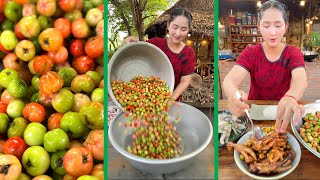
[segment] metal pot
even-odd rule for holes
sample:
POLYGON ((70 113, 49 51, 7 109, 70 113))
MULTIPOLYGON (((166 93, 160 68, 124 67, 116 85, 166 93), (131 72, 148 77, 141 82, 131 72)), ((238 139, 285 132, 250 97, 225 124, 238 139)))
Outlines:
POLYGON ((139 75, 146 76, 155 76, 159 77, 166 82, 170 90, 173 91, 175 78, 173 68, 170 61, 164 52, 156 46, 150 43, 140 41, 138 42, 133 42, 126 44, 116 51, 113 55, 109 62, 108 67, 108 91, 109 95, 113 102, 121 109, 123 109, 122 105, 117 101, 112 91, 111 82, 115 80, 128 81, 139 75))
POLYGON ((164 174, 176 172, 186 167, 192 163, 196 158, 196 156, 204 150, 210 142, 213 136, 213 128, 211 123, 207 116, 195 107, 189 105, 184 103, 176 102, 171 108, 169 113, 170 115, 170 121, 174 121, 176 116, 172 115, 173 114, 179 114, 182 120, 176 124, 173 123, 181 137, 183 134, 184 136, 181 140, 182 145, 184 150, 182 156, 170 159, 159 160, 157 159, 149 159, 140 157, 127 152, 126 147, 131 144, 132 140, 131 136, 133 132, 132 128, 127 128, 118 125, 120 123, 124 124, 127 120, 123 112, 114 118, 109 127, 108 133, 109 135, 109 139, 113 147, 121 154, 125 157, 132 166, 142 171, 147 172, 154 174, 164 174), (124 133, 126 129, 129 133, 124 133))
POLYGON ((312 51, 302 51, 303 57, 304 55, 304 60, 310 62, 312 62, 312 60, 318 57, 319 53, 312 51))

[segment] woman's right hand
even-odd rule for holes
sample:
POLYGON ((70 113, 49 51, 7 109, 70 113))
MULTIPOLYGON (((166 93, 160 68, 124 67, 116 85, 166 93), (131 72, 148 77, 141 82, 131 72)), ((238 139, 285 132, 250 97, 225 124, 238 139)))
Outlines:
POLYGON ((243 103, 243 101, 246 101, 248 97, 247 93, 243 92, 244 91, 239 91, 241 94, 241 100, 234 95, 235 96, 230 96, 228 99, 228 110, 234 115, 238 117, 244 115, 244 109, 248 109, 249 110, 250 108, 248 104, 243 103))
POLYGON ((137 38, 133 36, 130 36, 126 38, 124 42, 125 42, 125 44, 129 43, 130 42, 136 42, 139 40, 137 38))

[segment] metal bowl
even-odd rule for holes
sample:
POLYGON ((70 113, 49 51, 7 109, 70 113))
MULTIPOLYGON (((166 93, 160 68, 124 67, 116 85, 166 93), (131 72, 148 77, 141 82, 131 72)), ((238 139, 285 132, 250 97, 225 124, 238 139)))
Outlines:
POLYGON ((157 159, 150 159, 144 158, 134 155, 130 153, 126 150, 127 145, 131 145, 132 140, 131 133, 132 135, 132 130, 119 125, 119 122, 123 124, 127 121, 123 112, 114 118, 110 125, 108 133, 110 142, 117 151, 125 157, 132 166, 142 171, 154 174, 164 174, 176 172, 186 167, 191 164, 198 154, 202 152, 207 146, 210 142, 213 136, 213 130, 212 125, 210 121, 206 115, 199 110, 192 106, 188 105, 184 103, 176 102, 172 107, 170 111, 170 120, 173 122, 176 116, 172 116, 172 112, 180 114, 181 120, 178 124, 173 123, 177 128, 179 134, 184 136, 181 140, 183 148, 183 152, 182 156, 170 159, 159 160, 157 159), (128 130, 128 134, 126 136, 124 132, 126 130, 128 130))
MULTIPOLYGON (((294 136, 289 133, 288 134, 288 141, 295 153, 295 157, 291 165, 292 167, 288 170, 278 174, 274 175, 257 175, 249 172, 249 170, 248 166, 246 162, 242 160, 240 160, 240 154, 238 151, 234 150, 234 158, 237 165, 242 172, 254 179, 268 180, 281 179, 283 178, 292 172, 298 165, 300 161, 301 157, 301 150, 300 146, 298 142, 294 137, 294 136)), ((252 130, 241 137, 237 143, 240 144, 244 144, 250 136, 252 134, 252 130)))
POLYGON ((123 109, 122 105, 117 101, 112 91, 111 82, 115 80, 129 81, 135 77, 139 75, 146 76, 155 76, 159 77, 166 82, 170 90, 173 91, 174 85, 174 73, 173 68, 170 61, 164 52, 160 49, 154 45, 150 43, 140 41, 126 44, 116 51, 113 55, 109 62, 108 67, 108 91, 111 99, 115 102, 117 106, 123 109))
MULTIPOLYGON (((249 123, 249 119, 245 116, 242 116, 237 118, 240 119, 243 125, 244 124, 245 126, 245 128, 241 133, 235 134, 232 130, 229 138, 229 142, 234 142, 236 141, 242 136, 246 133, 249 123)), ((231 113, 230 112, 226 110, 223 110, 218 112, 219 114, 222 113, 226 113, 231 115, 231 113)), ((219 146, 219 147, 223 147, 226 146, 226 142, 225 144, 221 144, 219 140, 219 146)), ((221 135, 222 134, 218 133, 218 140, 219 138, 220 139, 221 135)))
MULTIPOLYGON (((298 131, 300 127, 301 127, 303 123, 303 119, 301 118, 300 118, 297 126, 294 126, 293 119, 292 117, 291 120, 291 128, 294 134, 301 144, 313 154, 319 158, 320 158, 320 153, 313 149, 309 146, 307 144, 301 137, 298 131)), ((320 102, 317 102, 313 103, 304 105, 305 110, 303 116, 304 116, 309 113, 315 113, 315 112, 320 110, 320 102)))
POLYGON ((304 60, 310 62, 312 62, 312 60, 318 57, 319 53, 311 51, 302 51, 302 53, 304 56, 304 60))

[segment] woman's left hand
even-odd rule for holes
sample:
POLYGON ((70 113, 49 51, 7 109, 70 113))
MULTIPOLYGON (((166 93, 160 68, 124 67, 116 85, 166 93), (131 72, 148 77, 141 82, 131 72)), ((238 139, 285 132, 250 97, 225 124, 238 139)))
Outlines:
POLYGON ((297 124, 299 119, 303 113, 304 109, 302 105, 299 105, 295 99, 290 97, 284 97, 279 101, 278 105, 276 118, 276 122, 275 127, 277 132, 285 132, 290 121, 291 116, 293 116, 293 121, 295 126, 297 124))

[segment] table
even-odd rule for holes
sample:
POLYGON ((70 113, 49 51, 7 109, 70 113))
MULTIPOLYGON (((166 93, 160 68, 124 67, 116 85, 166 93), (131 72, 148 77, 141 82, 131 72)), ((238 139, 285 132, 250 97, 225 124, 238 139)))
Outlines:
MULTIPOLYGON (((143 172, 134 168, 134 167, 130 165, 126 159, 112 147, 111 143, 108 144, 108 179, 157 179, 161 180, 180 179, 197 179, 206 180, 204 179, 212 180, 214 177, 214 164, 213 159, 214 151, 213 142, 214 138, 213 137, 208 146, 198 155, 193 163, 189 166, 175 173, 167 174, 155 175, 143 172)), ((211 121, 212 125, 213 117, 213 109, 209 108, 197 108, 200 110, 205 114, 206 114, 211 121)))
MULTIPOLYGON (((320 179, 320 173, 318 167, 320 167, 320 159, 318 158, 310 152, 300 143, 301 148, 302 150, 302 154, 300 162, 297 168, 290 174, 283 179, 320 179)), ((219 179, 250 179, 250 177, 243 173, 236 165, 234 160, 233 151, 228 151, 226 147, 221 147, 223 148, 219 148, 219 169, 218 171, 219 179)), ((278 103, 276 101, 255 100, 257 101, 247 101, 248 104, 256 104, 273 105, 278 103)), ((254 123, 260 126, 270 126, 274 125, 275 121, 264 121, 258 120, 260 121, 254 121, 254 123)), ((227 110, 227 100, 219 100, 219 110, 227 110)), ((303 104, 311 103, 315 101, 302 101, 302 105, 303 104)), ((288 132, 292 134, 293 133, 289 125, 288 132)))

